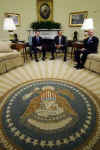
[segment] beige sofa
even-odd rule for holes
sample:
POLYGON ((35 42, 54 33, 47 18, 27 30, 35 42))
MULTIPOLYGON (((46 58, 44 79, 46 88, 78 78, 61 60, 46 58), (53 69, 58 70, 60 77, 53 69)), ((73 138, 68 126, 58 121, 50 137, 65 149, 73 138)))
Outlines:
POLYGON ((85 69, 86 68, 90 70, 95 72, 100 73, 100 53, 95 53, 97 54, 89 54, 86 61, 85 65, 85 69))
POLYGON ((0 42, 0 74, 8 71, 19 66, 23 65, 24 63, 24 61, 20 53, 20 52, 17 51, 10 48, 11 44, 11 42, 1 41, 0 42))

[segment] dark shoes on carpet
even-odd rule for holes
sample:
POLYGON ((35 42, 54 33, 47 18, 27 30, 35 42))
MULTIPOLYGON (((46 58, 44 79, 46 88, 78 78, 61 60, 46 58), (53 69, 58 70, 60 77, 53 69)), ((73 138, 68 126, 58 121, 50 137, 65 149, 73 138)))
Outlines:
POLYGON ((76 69, 80 67, 79 65, 75 65, 74 68, 76 68, 76 69))
POLYGON ((43 56, 42 60, 45 61, 45 58, 43 56))
MULTIPOLYGON (((39 61, 36 57, 35 61, 38 62, 39 61)), ((43 57, 42 60, 45 61, 45 57, 43 57)))
MULTIPOLYGON (((56 57, 51 57, 50 60, 54 60, 55 58, 56 57)), ((44 62, 46 58, 44 57, 42 57, 42 59, 44 62)), ((38 62, 39 61, 36 57, 35 61, 38 62)), ((65 59, 64 57, 64 62, 67 61, 66 57, 65 59)), ((32 57, 31 58, 32 60, 32 57)))
POLYGON ((74 68, 79 69, 83 69, 85 67, 82 65, 75 65, 74 68))
MULTIPOLYGON (((56 57, 51 57, 50 60, 54 60, 55 58, 56 57)), ((65 59, 64 57, 64 62, 67 61, 66 57, 65 59)))
POLYGON ((40 60, 36 59, 34 60, 37 62, 40 60))
POLYGON ((65 59, 64 57, 64 62, 67 61, 66 57, 65 59))
POLYGON ((54 60, 56 58, 52 57, 51 56, 50 60, 54 60))

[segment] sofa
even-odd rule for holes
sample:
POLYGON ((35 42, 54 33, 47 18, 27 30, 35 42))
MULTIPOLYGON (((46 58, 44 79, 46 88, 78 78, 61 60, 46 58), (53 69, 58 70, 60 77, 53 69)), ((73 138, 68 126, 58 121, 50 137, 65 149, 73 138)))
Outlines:
POLYGON ((11 42, 9 41, 0 41, 0 74, 3 73, 7 72, 12 69, 22 65, 24 64, 24 60, 20 53, 21 52, 19 52, 15 50, 10 48, 11 46, 11 42))
POLYGON ((86 61, 85 65, 85 69, 86 68, 97 73, 100 73, 100 52, 99 52, 95 54, 89 54, 86 61))

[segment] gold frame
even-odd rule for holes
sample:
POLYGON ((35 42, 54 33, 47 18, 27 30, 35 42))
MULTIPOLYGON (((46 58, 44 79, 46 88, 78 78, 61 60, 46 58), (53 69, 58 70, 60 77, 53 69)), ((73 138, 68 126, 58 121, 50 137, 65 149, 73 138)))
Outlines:
POLYGON ((42 21, 53 21, 53 0, 37 0, 37 17, 39 22, 42 21), (48 18, 43 18, 41 15, 41 8, 43 5, 47 5, 48 6, 50 10, 50 14, 48 18))
POLYGON ((78 27, 82 26, 84 19, 87 18, 88 14, 88 11, 80 11, 78 12, 71 12, 69 15, 69 26, 72 27, 78 27))
POLYGON ((13 20, 16 26, 20 26, 21 22, 21 19, 20 14, 12 13, 5 13, 5 17, 9 17, 7 16, 12 17, 13 20))

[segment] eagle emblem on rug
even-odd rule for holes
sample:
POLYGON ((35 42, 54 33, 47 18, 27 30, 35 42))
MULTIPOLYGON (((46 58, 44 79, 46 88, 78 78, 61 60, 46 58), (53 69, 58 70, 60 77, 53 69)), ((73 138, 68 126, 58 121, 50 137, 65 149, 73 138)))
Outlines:
POLYGON ((30 126, 35 126, 41 129, 46 130, 53 130, 64 127, 65 126, 74 123, 78 120, 78 115, 75 110, 74 110, 69 102, 65 96, 67 95, 68 96, 72 99, 70 100, 74 100, 74 95, 69 90, 65 89, 60 89, 58 90, 56 89, 52 86, 45 86, 40 89, 41 88, 35 88, 34 91, 31 92, 23 96, 23 100, 26 100, 33 95, 37 95, 39 96, 34 96, 31 100, 25 111, 22 115, 21 118, 24 122, 25 123, 32 125, 30 126))

